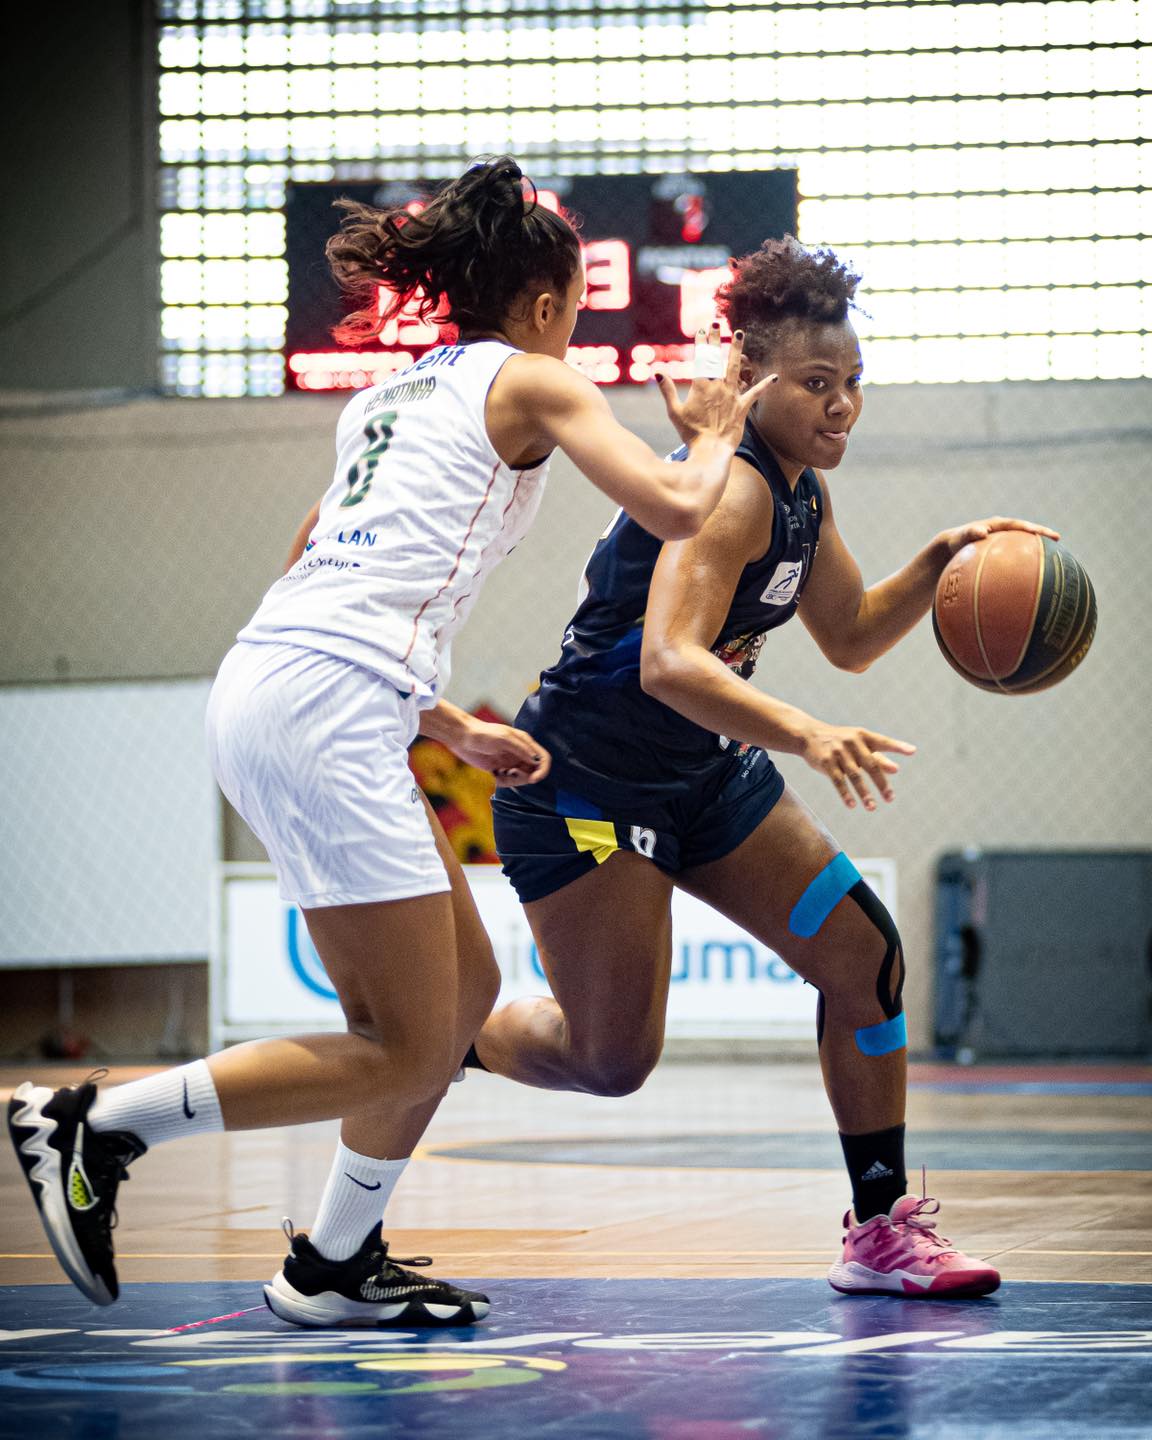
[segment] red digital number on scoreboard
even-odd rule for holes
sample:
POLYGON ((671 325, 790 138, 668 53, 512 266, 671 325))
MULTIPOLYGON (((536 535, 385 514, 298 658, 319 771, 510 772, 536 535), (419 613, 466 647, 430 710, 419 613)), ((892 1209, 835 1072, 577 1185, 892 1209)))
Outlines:
POLYGON ((587 292, 585 302, 589 310, 607 311, 627 309, 631 302, 631 253, 629 245, 625 241, 609 239, 593 241, 582 246, 584 256, 587 292))

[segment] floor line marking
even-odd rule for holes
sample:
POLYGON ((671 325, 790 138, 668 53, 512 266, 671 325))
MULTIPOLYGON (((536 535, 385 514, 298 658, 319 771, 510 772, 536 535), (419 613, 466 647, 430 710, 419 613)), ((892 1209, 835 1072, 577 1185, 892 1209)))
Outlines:
MULTIPOLYGON (((208 1260, 227 1261, 245 1259, 270 1261, 283 1259, 283 1251, 254 1253, 184 1252, 119 1253, 116 1260, 208 1260)), ((809 1250, 729 1251, 702 1251, 697 1248, 693 1253, 712 1259, 732 1257, 736 1260, 766 1256, 814 1256, 820 1259, 828 1257, 830 1247, 809 1250)), ((575 1251, 580 1258, 625 1258, 629 1257, 652 1258, 667 1258, 667 1251, 620 1250, 604 1251, 575 1251)), ((438 1260, 508 1255, 509 1251, 504 1248, 489 1250, 464 1250, 438 1249, 438 1260)), ((526 1261, 533 1261, 553 1255, 564 1259, 575 1258, 568 1252, 527 1248, 513 1253, 526 1261)), ((15 1259, 55 1261, 55 1256, 51 1253, 38 1255, 0 1255, 0 1260, 15 1259)), ((668 1260, 669 1265, 693 1265, 698 1262, 668 1260)))
MULTIPOLYGON (((283 1252, 120 1252, 117 1260, 209 1260, 226 1261, 243 1259, 266 1260, 283 1259, 283 1252)), ((667 1257, 667 1251, 619 1250, 594 1250, 554 1251, 526 1248, 514 1253, 516 1257, 528 1261, 554 1256, 565 1259, 577 1258, 667 1257)), ((826 1257, 830 1247, 808 1249, 738 1250, 707 1251, 696 1248, 694 1254, 706 1258, 731 1257, 735 1259, 783 1256, 807 1256, 826 1257)), ((1019 1247, 999 1249, 996 1254, 1152 1257, 1152 1250, 1035 1249, 1019 1247)), ((510 1254, 507 1249, 479 1250, 440 1249, 439 1257, 468 1258, 510 1254)), ((54 1254, 16 1254, 0 1252, 0 1260, 55 1260, 54 1254)), ((670 1265, 696 1263, 667 1260, 670 1265)))
POLYGON ((168 1327, 168 1333, 176 1333, 237 1318, 246 1314, 264 1310, 265 1305, 259 1305, 198 1321, 176 1326, 168 1327))
POLYGON ((1049 1255, 1115 1256, 1152 1256, 1152 1251, 1146 1250, 1082 1250, 1060 1249, 1021 1249, 1014 1252, 1020 1254, 1049 1255))

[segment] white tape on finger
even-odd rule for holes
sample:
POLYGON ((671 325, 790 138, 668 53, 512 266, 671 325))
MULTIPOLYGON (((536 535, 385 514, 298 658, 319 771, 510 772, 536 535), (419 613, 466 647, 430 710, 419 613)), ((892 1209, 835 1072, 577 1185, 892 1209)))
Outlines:
POLYGON ((727 358, 727 347, 721 344, 712 344, 705 342, 697 342, 695 346, 693 374, 695 378, 722 378, 726 372, 727 358))

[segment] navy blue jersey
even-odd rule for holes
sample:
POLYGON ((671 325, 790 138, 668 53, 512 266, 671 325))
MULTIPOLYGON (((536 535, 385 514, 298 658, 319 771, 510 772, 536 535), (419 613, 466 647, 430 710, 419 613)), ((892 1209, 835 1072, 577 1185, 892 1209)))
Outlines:
MULTIPOLYGON (((643 692, 640 683, 640 653, 650 580, 663 543, 622 512, 594 550, 585 572, 586 594, 566 632, 560 659, 542 674, 539 689, 525 701, 514 723, 539 738, 554 757, 549 786, 609 807, 634 788, 655 799, 687 795, 733 758, 734 746, 643 692)), ((767 632, 791 619, 808 578, 818 543, 824 500, 815 473, 807 468, 791 490, 772 454, 749 423, 736 455, 761 473, 773 496, 775 511, 771 543, 764 556, 744 567, 727 615, 711 650, 742 678, 751 676, 767 632)), ((685 458, 684 447, 670 458, 685 458)))

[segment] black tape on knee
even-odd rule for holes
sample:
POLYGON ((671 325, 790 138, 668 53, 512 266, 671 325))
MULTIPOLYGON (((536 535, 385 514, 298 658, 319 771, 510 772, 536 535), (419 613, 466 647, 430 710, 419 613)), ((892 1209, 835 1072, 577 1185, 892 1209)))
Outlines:
POLYGON ((889 912, 865 881, 861 880, 849 890, 848 894, 880 932, 886 942, 886 952, 877 978, 876 991, 878 1002, 889 1021, 902 1013, 902 993, 905 977, 905 969, 900 936, 889 912), (898 965, 897 978, 894 991, 891 983, 893 971, 898 965))

